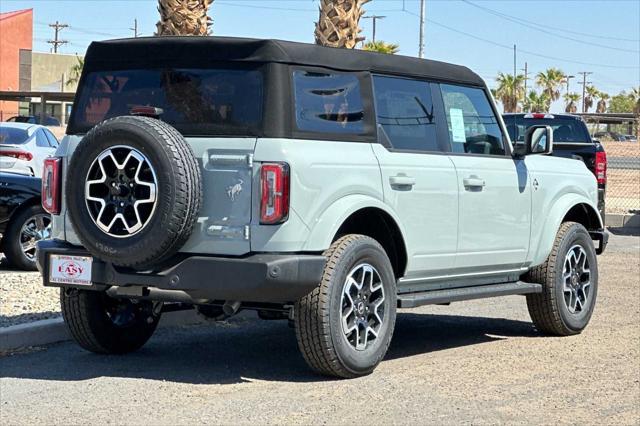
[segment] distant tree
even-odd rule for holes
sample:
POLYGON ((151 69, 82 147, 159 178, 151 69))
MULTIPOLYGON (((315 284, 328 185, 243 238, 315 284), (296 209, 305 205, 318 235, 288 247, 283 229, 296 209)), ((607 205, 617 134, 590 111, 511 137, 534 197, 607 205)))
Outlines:
POLYGON ((565 108, 565 112, 570 113, 576 113, 577 111, 577 103, 580 99, 580 95, 577 93, 569 93, 564 95, 564 99, 566 104, 565 108))
POLYGON ((608 111, 612 113, 633 113, 636 106, 638 105, 634 102, 633 93, 628 93, 623 91, 618 94, 614 96, 612 96, 609 105, 608 111))
POLYGON ((599 113, 605 113, 607 109, 607 101, 610 97, 607 93, 603 92, 599 92, 598 96, 599 100, 596 107, 596 112, 599 113))
POLYGON ((528 93, 525 99, 524 104, 524 110, 527 112, 537 113, 548 112, 550 101, 550 99, 547 94, 543 92, 539 94, 533 90, 528 93))
POLYGON ((399 50, 399 46, 398 44, 383 42, 385 41, 376 40, 378 41, 369 41, 364 44, 363 50, 376 52, 380 53, 391 54, 396 54, 399 50))
POLYGON ((84 59, 79 56, 76 56, 77 63, 71 67, 69 76, 65 84, 66 85, 72 85, 78 83, 84 66, 84 59))
POLYGON ((594 101, 599 95, 599 91, 592 85, 588 86, 587 86, 585 90, 586 94, 584 99, 583 112, 588 112, 591 107, 593 106, 594 102, 594 101))
POLYGON ((194 36, 206 36, 210 34, 210 28, 212 21, 208 15, 208 11, 213 1, 214 0, 158 0, 158 10, 160 15, 160 19, 157 24, 156 36, 162 36, 185 35, 194 36))
POLYGON ((630 95, 629 95, 634 105, 633 110, 634 114, 640 116, 640 87, 633 87, 631 91, 630 95))
POLYGON ((496 79, 497 86, 494 92, 494 97, 496 98, 502 103, 505 113, 512 113, 517 111, 518 107, 518 101, 524 97, 524 75, 519 75, 513 76, 513 75, 500 72, 496 79))
POLYGON ((550 103, 560 98, 560 88, 566 81, 566 75, 562 70, 552 67, 543 72, 539 72, 536 76, 536 83, 545 95, 548 103, 546 110, 550 109, 550 103))

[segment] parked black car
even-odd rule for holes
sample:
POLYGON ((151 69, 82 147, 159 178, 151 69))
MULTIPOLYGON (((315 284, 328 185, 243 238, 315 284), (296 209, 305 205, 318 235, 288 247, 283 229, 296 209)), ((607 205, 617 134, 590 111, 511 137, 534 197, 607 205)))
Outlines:
POLYGON ((36 252, 36 242, 49 237, 51 228, 51 218, 41 206, 41 178, 8 172, 0 172, 0 251, 4 253, 10 265, 16 268, 27 270, 36 270, 35 256, 36 252))
POLYGON ((589 170, 593 172, 597 179, 598 185, 598 206, 603 222, 605 218, 605 200, 607 177, 607 159, 605 149, 598 140, 592 139, 584 122, 581 117, 568 114, 557 114, 530 113, 526 114, 504 114, 503 118, 512 141, 516 143, 522 143, 528 128, 535 125, 547 125, 552 127, 554 144, 553 155, 568 158, 573 158, 583 161, 589 170))
POLYGON ((43 124, 41 116, 15 116, 8 119, 7 122, 16 122, 34 124, 40 124, 46 126, 59 126, 61 125, 60 121, 56 118, 51 116, 46 116, 43 124))

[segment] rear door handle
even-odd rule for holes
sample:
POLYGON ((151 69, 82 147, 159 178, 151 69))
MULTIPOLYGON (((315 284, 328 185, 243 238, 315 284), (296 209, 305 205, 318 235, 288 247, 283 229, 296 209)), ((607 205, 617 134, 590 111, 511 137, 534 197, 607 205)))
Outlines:
POLYGON ((473 175, 471 176, 463 179, 463 184, 465 188, 469 188, 482 189, 485 185, 485 180, 473 175))
POLYGON ((408 187, 410 188, 414 186, 416 182, 414 178, 409 176, 403 175, 396 175, 398 176, 393 176, 389 177, 389 181, 391 186, 394 187, 408 187))

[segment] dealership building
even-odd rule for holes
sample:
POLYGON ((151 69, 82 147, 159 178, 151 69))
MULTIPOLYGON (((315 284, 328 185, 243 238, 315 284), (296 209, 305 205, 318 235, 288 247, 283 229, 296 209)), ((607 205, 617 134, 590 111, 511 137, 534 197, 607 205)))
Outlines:
MULTIPOLYGON (((78 55, 57 54, 33 51, 33 9, 24 9, 0 14, 0 93, 14 92, 29 93, 34 95, 38 92, 57 93, 74 93, 76 89, 76 83, 68 83, 72 68, 78 63, 78 55)), ((16 115, 40 115, 42 108, 42 99, 37 96, 22 96, 19 101, 0 99, 0 121, 4 121, 16 115)), ((61 100, 46 100, 46 115, 53 116, 64 124, 69 115, 72 104, 61 100)))

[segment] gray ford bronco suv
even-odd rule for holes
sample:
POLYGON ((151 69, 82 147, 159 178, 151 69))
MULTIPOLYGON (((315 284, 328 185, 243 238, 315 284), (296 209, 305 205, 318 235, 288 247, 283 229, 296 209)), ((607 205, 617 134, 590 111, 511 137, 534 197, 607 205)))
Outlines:
POLYGON ((534 126, 527 131, 525 142, 514 149, 485 82, 467 68, 434 61, 281 41, 212 37, 164 37, 95 42, 89 48, 66 135, 54 157, 47 160, 43 182, 43 205, 53 216, 52 239, 38 244, 38 262, 45 285, 59 287, 63 317, 78 345, 97 353, 126 353, 138 349, 152 336, 162 312, 194 308, 207 317, 221 320, 243 310, 256 310, 261 318, 289 320, 294 327, 300 350, 310 367, 319 373, 347 378, 370 374, 386 354, 393 333, 397 309, 503 295, 525 295, 533 323, 542 334, 569 335, 583 331, 592 315, 598 289, 598 255, 608 242, 598 210, 597 180, 581 161, 552 157, 553 139, 550 127, 534 126))

